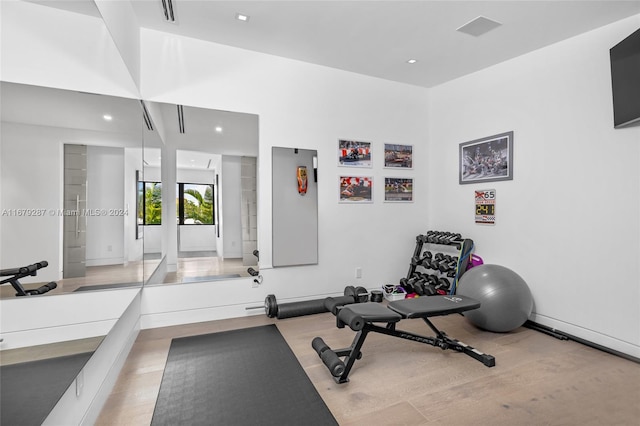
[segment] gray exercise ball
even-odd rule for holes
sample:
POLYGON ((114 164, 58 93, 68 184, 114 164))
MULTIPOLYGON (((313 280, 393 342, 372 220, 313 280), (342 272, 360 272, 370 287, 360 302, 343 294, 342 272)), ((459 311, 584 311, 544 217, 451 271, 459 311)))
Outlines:
POLYGON ((466 271, 458 283, 456 293, 460 295, 469 297, 478 300, 481 304, 480 308, 464 312, 464 316, 477 326, 483 329, 495 332, 506 332, 511 331, 523 325, 527 320, 533 309, 533 299, 529 288, 525 281, 515 272, 503 266, 490 264, 483 264, 466 271))

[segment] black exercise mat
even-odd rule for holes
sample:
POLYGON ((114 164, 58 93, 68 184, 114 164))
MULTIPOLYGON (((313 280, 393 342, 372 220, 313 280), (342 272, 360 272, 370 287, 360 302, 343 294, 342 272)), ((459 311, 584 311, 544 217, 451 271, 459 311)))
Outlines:
POLYGON ((197 336, 173 339, 151 425, 243 425, 337 425, 336 421, 316 390, 275 325, 250 328, 197 336))
POLYGON ((0 425, 37 426, 41 425, 62 396, 73 382, 93 353, 92 352, 78 354, 4 366, 0 367, 0 425))
POLYGON ((142 282, 131 282, 127 283, 120 283, 108 284, 92 285, 82 286, 74 290, 74 292, 87 291, 97 290, 114 289, 121 288, 138 287, 142 287, 142 282))

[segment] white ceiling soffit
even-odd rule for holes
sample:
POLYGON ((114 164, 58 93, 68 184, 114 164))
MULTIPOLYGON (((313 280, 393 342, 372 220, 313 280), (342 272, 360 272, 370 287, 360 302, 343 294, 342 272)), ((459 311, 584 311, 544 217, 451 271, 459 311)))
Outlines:
MULTIPOLYGON (((172 33, 395 81, 426 87, 431 87, 636 14, 640 14, 640 0, 472 1, 409 1, 397 0, 375 1, 360 0, 344 1, 333 0, 259 1, 173 0, 172 4, 176 22, 166 22, 161 0, 130 0, 141 27, 172 33), (503 24, 479 36, 466 34, 457 30, 466 24, 486 23, 485 19, 503 24), (246 21, 236 19, 239 13, 251 18, 246 21), (413 65, 406 62, 410 59, 417 59, 413 65)), ((91 0, 29 0, 35 3, 93 15, 97 10, 91 0)))
POLYGON ((27 2, 69 11, 82 14, 102 18, 99 11, 93 0, 23 0, 27 2))

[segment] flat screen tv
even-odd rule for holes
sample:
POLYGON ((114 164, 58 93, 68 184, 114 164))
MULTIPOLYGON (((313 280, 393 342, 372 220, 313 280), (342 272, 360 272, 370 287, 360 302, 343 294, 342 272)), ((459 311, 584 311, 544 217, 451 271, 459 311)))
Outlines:
POLYGON ((614 120, 614 127, 618 128, 634 124, 640 124, 640 29, 639 29, 610 49, 610 56, 613 98, 614 120))

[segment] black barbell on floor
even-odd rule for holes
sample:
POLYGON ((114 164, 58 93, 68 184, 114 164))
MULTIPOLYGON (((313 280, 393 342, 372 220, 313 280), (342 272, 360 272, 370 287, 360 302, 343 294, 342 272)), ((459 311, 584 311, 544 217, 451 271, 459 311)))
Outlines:
MULTIPOLYGON (((271 294, 265 298, 264 306, 266 315, 270 318, 276 317, 277 319, 281 319, 320 313, 331 311, 325 304, 326 298, 296 302, 284 303, 278 303, 275 295, 271 294)), ((328 306, 341 306, 356 303, 363 303, 368 301, 370 293, 363 287, 346 286, 344 290, 344 296, 330 298, 331 302, 328 306)))

